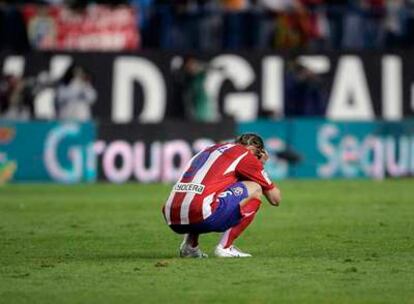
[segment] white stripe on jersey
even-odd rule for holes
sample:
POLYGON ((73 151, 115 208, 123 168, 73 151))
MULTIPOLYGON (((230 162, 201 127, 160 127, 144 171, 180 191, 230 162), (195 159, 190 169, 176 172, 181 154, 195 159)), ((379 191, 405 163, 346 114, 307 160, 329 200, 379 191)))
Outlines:
POLYGON ((212 212, 211 208, 211 204, 213 201, 214 197, 216 193, 215 192, 211 194, 204 198, 202 208, 203 219, 204 219, 210 216, 212 212))
POLYGON ((165 214, 166 221, 169 226, 171 223, 171 206, 173 201, 174 195, 175 197, 175 192, 171 191, 167 201, 165 205, 164 216, 165 214))
POLYGON ((272 182, 268 176, 267 172, 264 170, 262 170, 261 173, 263 177, 270 186, 272 183, 272 182))
MULTIPOLYGON (((211 153, 207 160, 203 165, 198 171, 191 182, 193 183, 197 183, 201 184, 202 181, 209 171, 209 170, 214 163, 222 154, 223 153, 218 150, 216 150, 212 153, 211 153)), ((181 224, 189 224, 189 208, 192 201, 195 195, 195 193, 187 193, 185 196, 181 206, 180 215, 181 224)))
MULTIPOLYGON (((167 201, 165 205, 165 211, 164 209, 166 220, 169 226, 171 223, 171 207, 174 197, 176 193, 173 191, 172 190, 167 201)), ((182 174, 179 179, 180 181, 183 177, 183 176, 185 173, 190 167, 193 161, 197 156, 203 152, 204 151, 201 151, 194 155, 188 163, 186 167, 183 171, 182 174)))
POLYGON ((224 175, 233 171, 234 171, 239 162, 246 156, 248 152, 246 152, 240 156, 235 160, 233 162, 226 170, 223 175, 224 175))

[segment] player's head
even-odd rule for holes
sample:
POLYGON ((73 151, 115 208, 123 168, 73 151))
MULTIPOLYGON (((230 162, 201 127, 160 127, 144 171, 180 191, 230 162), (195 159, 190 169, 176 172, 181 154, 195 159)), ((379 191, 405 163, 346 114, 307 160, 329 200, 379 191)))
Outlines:
POLYGON ((264 148, 264 144, 262 139, 259 135, 252 133, 244 133, 236 138, 235 142, 242 145, 246 147, 253 152, 258 159, 260 159, 265 152, 264 148))

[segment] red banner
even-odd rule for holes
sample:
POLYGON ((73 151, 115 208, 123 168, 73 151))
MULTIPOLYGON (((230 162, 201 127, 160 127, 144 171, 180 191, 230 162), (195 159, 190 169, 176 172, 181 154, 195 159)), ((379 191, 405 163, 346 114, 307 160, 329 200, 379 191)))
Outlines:
POLYGON ((76 10, 61 6, 47 6, 25 5, 23 11, 27 26, 29 39, 33 48, 43 50, 87 50, 108 51, 137 50, 140 45, 140 39, 137 26, 137 16, 135 11, 132 7, 126 6, 111 7, 102 5, 90 5, 83 9, 76 10))

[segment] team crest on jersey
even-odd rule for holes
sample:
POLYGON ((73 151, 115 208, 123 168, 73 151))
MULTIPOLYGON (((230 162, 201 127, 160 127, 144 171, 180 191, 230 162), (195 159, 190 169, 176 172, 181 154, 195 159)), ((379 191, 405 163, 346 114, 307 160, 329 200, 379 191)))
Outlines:
POLYGON ((233 192, 235 196, 241 196, 243 193, 243 188, 241 187, 234 187, 233 189, 232 187, 232 192, 233 192))

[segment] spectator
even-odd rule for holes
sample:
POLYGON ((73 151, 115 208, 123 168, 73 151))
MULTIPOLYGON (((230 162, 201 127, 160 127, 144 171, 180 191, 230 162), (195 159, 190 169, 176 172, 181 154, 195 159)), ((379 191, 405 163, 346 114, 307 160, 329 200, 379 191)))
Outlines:
POLYGON ((288 12, 284 12, 280 13, 277 19, 276 31, 275 47, 284 49, 289 48, 299 48, 307 46, 310 35, 311 26, 308 12, 306 11, 306 7, 299 1, 295 1, 288 12))
POLYGON ((247 32, 251 30, 251 26, 250 22, 246 22, 246 11, 249 7, 250 2, 249 4, 248 0, 221 0, 221 7, 224 11, 223 20, 223 41, 222 45, 224 49, 232 49, 245 48, 248 43, 248 36, 247 32))
POLYGON ((12 75, 5 75, 1 77, 0 84, 0 115, 6 118, 11 119, 29 119, 33 111, 33 107, 30 109, 26 103, 25 96, 25 92, 26 80, 22 78, 12 75))
POLYGON ((285 113, 287 117, 314 116, 323 116, 325 113, 325 106, 323 83, 321 77, 303 65, 298 60, 288 61, 287 68, 285 87, 286 85, 285 92, 286 92, 285 99, 285 113))
POLYGON ((363 11, 364 16, 363 23, 363 28, 365 29, 364 34, 365 47, 369 49, 378 49, 384 46, 385 36, 385 31, 383 26, 385 17, 385 0, 361 0, 361 4, 363 11))
POLYGON ((0 80, 0 115, 2 116, 6 114, 10 108, 11 106, 11 97, 16 86, 16 79, 14 76, 10 75, 1 75, 0 80))
POLYGON ((276 37, 277 23, 277 18, 279 14, 284 12, 288 12, 292 10, 294 6, 294 2, 289 0, 257 0, 256 6, 261 11, 259 31, 258 37, 259 36, 257 43, 259 48, 268 48, 273 45, 274 37, 276 37))
POLYGON ((376 49, 381 48, 384 44, 385 33, 383 24, 385 13, 384 0, 358 0, 353 3, 351 11, 346 15, 344 42, 343 47, 351 49, 376 49))
POLYGON ((61 80, 57 88, 56 97, 58 116, 60 119, 84 121, 90 120, 92 118, 91 109, 92 104, 96 101, 97 95, 96 91, 92 85, 90 77, 82 67, 73 63, 67 70, 61 80))
POLYGON ((326 16, 328 21, 329 27, 327 47, 329 49, 338 49, 342 47, 343 41, 344 32, 345 28, 344 29, 345 18, 348 13, 349 9, 348 5, 350 1, 346 0, 327 0, 325 4, 327 9, 326 16))
POLYGON ((227 11, 239 12, 244 10, 248 8, 249 4, 248 0, 221 0, 221 5, 224 10, 227 11))
POLYGON ((206 51, 217 51, 221 49, 222 21, 222 16, 220 13, 220 6, 218 0, 204 0, 200 5, 200 33, 202 33, 200 36, 200 43, 199 43, 201 50, 206 51))
POLYGON ((48 72, 42 70, 37 76, 33 77, 27 77, 23 79, 22 84, 20 102, 20 107, 25 116, 29 118, 36 118, 35 115, 34 102, 37 95, 42 91, 47 88, 51 87, 55 88, 55 81, 51 79, 51 77, 48 72))
POLYGON ((136 17, 137 15, 137 23, 142 36, 143 44, 144 48, 146 45, 146 41, 148 40, 148 36, 150 31, 150 24, 152 9, 151 9, 154 4, 153 5, 153 0, 130 0, 130 4, 135 8, 137 12, 136 17))
POLYGON ((307 20, 307 24, 305 24, 305 28, 306 42, 307 46, 313 49, 320 49, 324 47, 327 43, 330 29, 325 9, 321 9, 324 4, 325 0, 301 0, 302 8, 304 12, 304 16, 307 20))
POLYGON ((406 10, 406 4, 404 0, 388 0, 386 4, 386 14, 384 26, 385 28, 385 42, 387 47, 400 47, 404 46, 404 41, 406 33, 406 25, 408 17, 406 10))
POLYGON ((173 59, 176 63, 173 70, 174 87, 173 92, 174 99, 180 104, 180 108, 185 110, 178 113, 177 111, 172 115, 176 118, 185 119, 201 122, 212 122, 217 119, 216 110, 211 100, 204 87, 207 72, 213 69, 218 69, 192 56, 189 56, 183 59, 179 58, 173 59))
POLYGON ((40 6, 38 10, 36 10, 36 14, 28 23, 28 33, 30 42, 32 47, 36 49, 52 49, 56 47, 56 39, 57 34, 55 21, 53 17, 49 15, 49 11, 47 6, 40 6))
POLYGON ((206 122, 211 122, 216 119, 212 103, 206 91, 204 86, 207 73, 210 67, 205 63, 191 56, 184 60, 184 71, 186 79, 187 87, 186 87, 184 100, 186 101, 190 119, 195 121, 206 122))
POLYGON ((29 50, 29 46, 26 29, 22 13, 17 7, 4 5, 0 2, 0 50, 8 50, 12 51, 23 52, 29 50))
POLYGON ((362 32, 363 34, 363 17, 359 8, 358 4, 354 3, 356 4, 352 4, 349 10, 344 17, 344 29, 342 43, 341 47, 348 49, 362 49, 364 46, 364 42, 362 32))
POLYGON ((202 36, 200 30, 201 14, 200 16, 199 11, 198 4, 194 1, 178 1, 173 3, 173 20, 172 27, 169 29, 171 34, 171 44, 173 49, 200 49, 200 41, 202 36))

